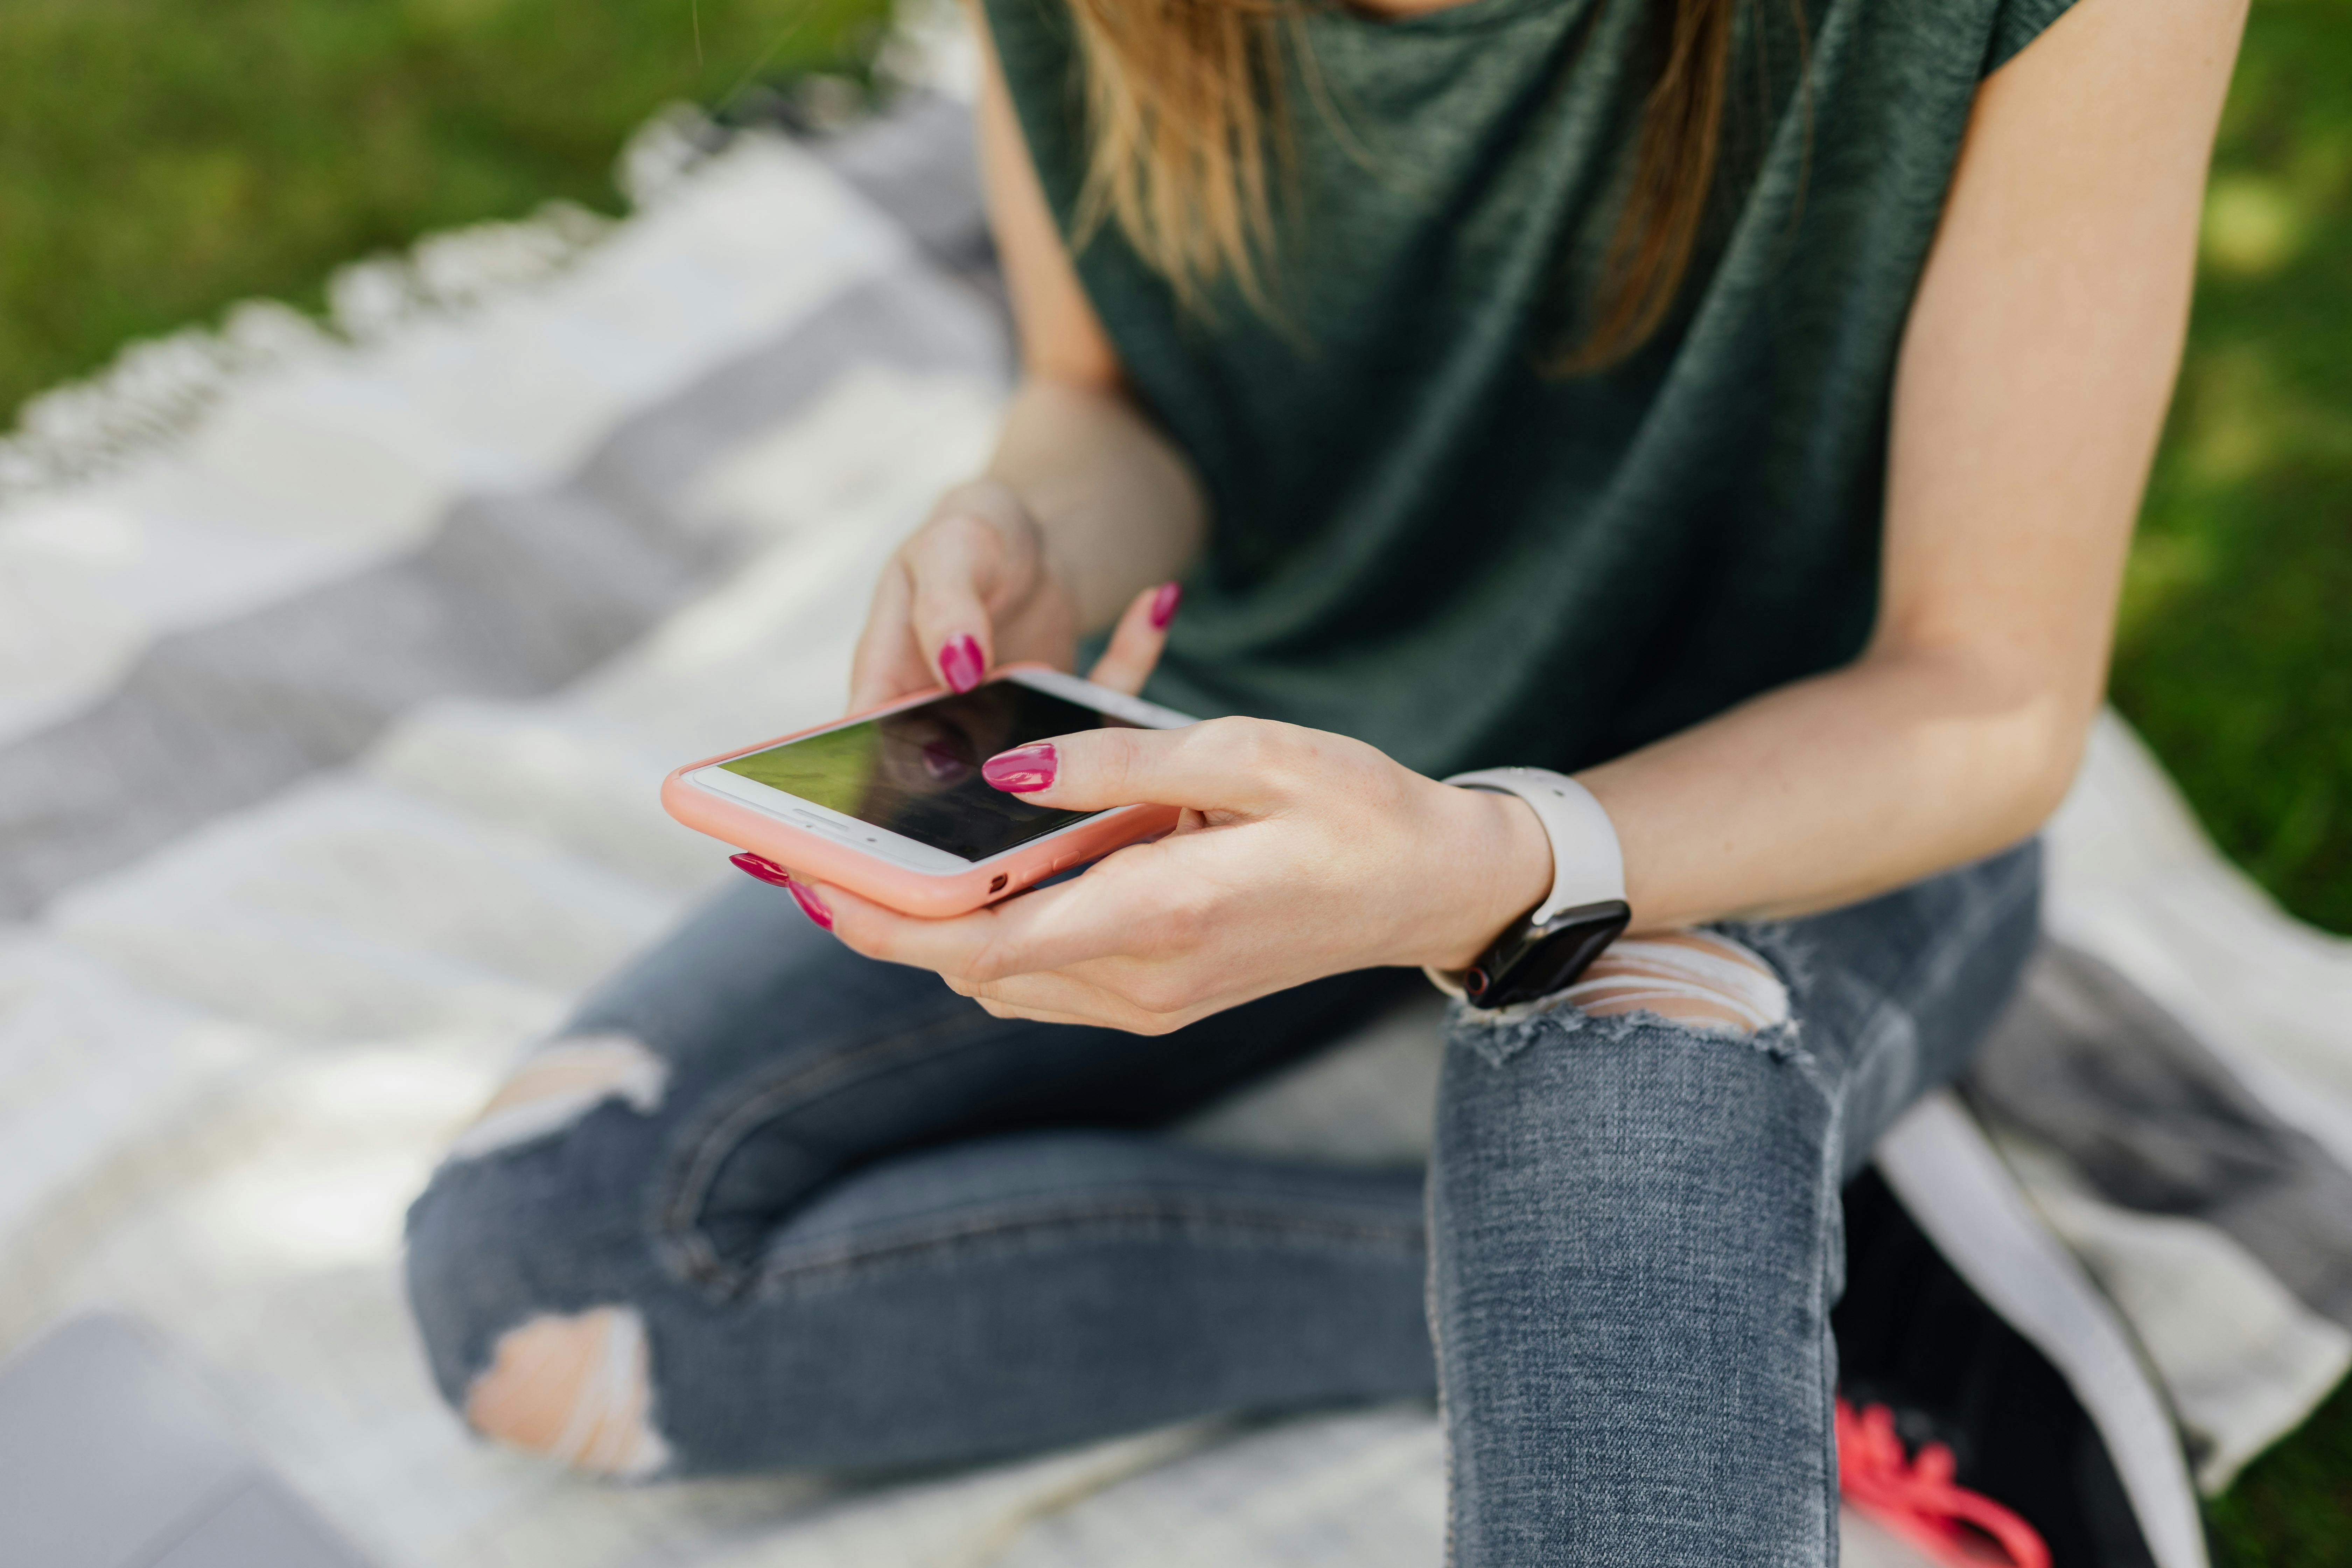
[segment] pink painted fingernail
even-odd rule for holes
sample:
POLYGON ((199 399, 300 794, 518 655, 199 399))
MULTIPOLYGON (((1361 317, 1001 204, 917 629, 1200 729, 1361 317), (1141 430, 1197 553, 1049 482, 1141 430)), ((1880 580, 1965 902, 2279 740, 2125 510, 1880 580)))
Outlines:
POLYGON ((1051 742, 1036 742, 1009 750, 988 760, 982 767, 982 778, 992 786, 1010 793, 1031 793, 1048 788, 1055 781, 1059 764, 1055 749, 1051 742))
POLYGON ((1150 612, 1150 624, 1156 629, 1164 629, 1172 618, 1181 601, 1182 590, 1180 582, 1171 581, 1160 586, 1152 600, 1150 612))
POLYGON ((791 886, 790 874, 782 868, 757 854, 746 852, 730 856, 730 862, 749 875, 761 881, 779 886, 791 886))
POLYGON ((943 646, 939 659, 940 672, 947 685, 956 692, 969 691, 979 684, 984 672, 984 666, 977 640, 969 634, 961 634, 943 646))
POLYGON ((816 894, 795 879, 788 879, 783 884, 805 915, 821 928, 830 931, 834 928, 834 917, 829 909, 816 894))

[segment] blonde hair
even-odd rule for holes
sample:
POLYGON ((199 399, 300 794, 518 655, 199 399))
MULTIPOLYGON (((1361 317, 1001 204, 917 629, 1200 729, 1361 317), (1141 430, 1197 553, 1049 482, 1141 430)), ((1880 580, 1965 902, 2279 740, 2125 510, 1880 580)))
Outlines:
MULTIPOLYGON (((1229 279, 1253 306, 1266 308, 1265 279, 1276 253, 1277 178, 1290 153, 1286 79, 1293 58, 1305 63, 1304 0, 1067 0, 1079 44, 1090 152, 1075 223, 1080 243, 1109 220, 1143 260, 1167 279, 1186 309, 1202 310, 1210 285, 1229 279)), ((1664 58, 1645 102, 1622 207, 1607 249, 1581 339, 1550 367, 1566 374, 1604 368, 1635 351, 1665 319, 1691 262, 1713 181, 1725 104, 1736 0, 1621 0, 1664 12, 1664 58)))

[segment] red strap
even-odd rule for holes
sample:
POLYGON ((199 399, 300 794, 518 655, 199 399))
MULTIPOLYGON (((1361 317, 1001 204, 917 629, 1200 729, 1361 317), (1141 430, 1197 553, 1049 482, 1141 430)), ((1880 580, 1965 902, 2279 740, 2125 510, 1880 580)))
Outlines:
POLYGON ((1890 1408, 1877 1405, 1858 1412, 1841 1396, 1834 1402, 1840 1493, 1850 1505, 1950 1568, 2050 1568, 2050 1552, 2036 1531, 2019 1516, 1990 1499, 1955 1485, 1952 1451, 1941 1443, 1924 1444, 1916 1456, 1906 1458, 1890 1408))

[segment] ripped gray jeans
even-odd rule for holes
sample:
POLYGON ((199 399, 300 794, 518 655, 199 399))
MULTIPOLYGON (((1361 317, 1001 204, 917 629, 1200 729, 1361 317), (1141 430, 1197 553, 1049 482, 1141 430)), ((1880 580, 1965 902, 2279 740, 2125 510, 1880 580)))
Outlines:
POLYGON ((1421 978, 1375 971, 1299 987, 1161 1037, 993 1019, 926 974, 861 960, 803 921, 784 891, 748 883, 724 895, 590 1000, 467 1131, 410 1213, 407 1265, 412 1302, 439 1387, 478 1429, 603 1473, 632 1477, 936 1464, 1032 1451, 1218 1411, 1283 1409, 1444 1392, 1455 1562, 1465 1566, 1829 1564, 1836 1531, 1829 1311, 1842 1287, 1839 1189, 1907 1103, 1958 1073, 2006 1002, 2035 938, 2040 856, 2032 845, 1856 907, 1774 927, 1722 927, 1785 982, 1789 1017, 1746 1034, 1668 1022, 1647 1009, 1596 1017, 1570 1004, 1512 1020, 1453 1014, 1429 1170, 1367 1171, 1242 1156, 1168 1139, 1170 1123, 1347 1034, 1421 978))

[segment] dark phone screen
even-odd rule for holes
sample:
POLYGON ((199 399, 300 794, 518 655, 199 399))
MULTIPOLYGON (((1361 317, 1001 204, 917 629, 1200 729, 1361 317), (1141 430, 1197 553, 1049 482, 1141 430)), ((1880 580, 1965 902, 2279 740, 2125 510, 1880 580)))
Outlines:
POLYGON ((987 858, 1095 814, 1042 806, 990 786, 979 774, 980 764, 998 752, 1024 743, 1099 727, 1133 727, 1095 710, 1012 681, 999 680, 885 716, 790 742, 719 763, 727 771, 968 859, 987 858))

